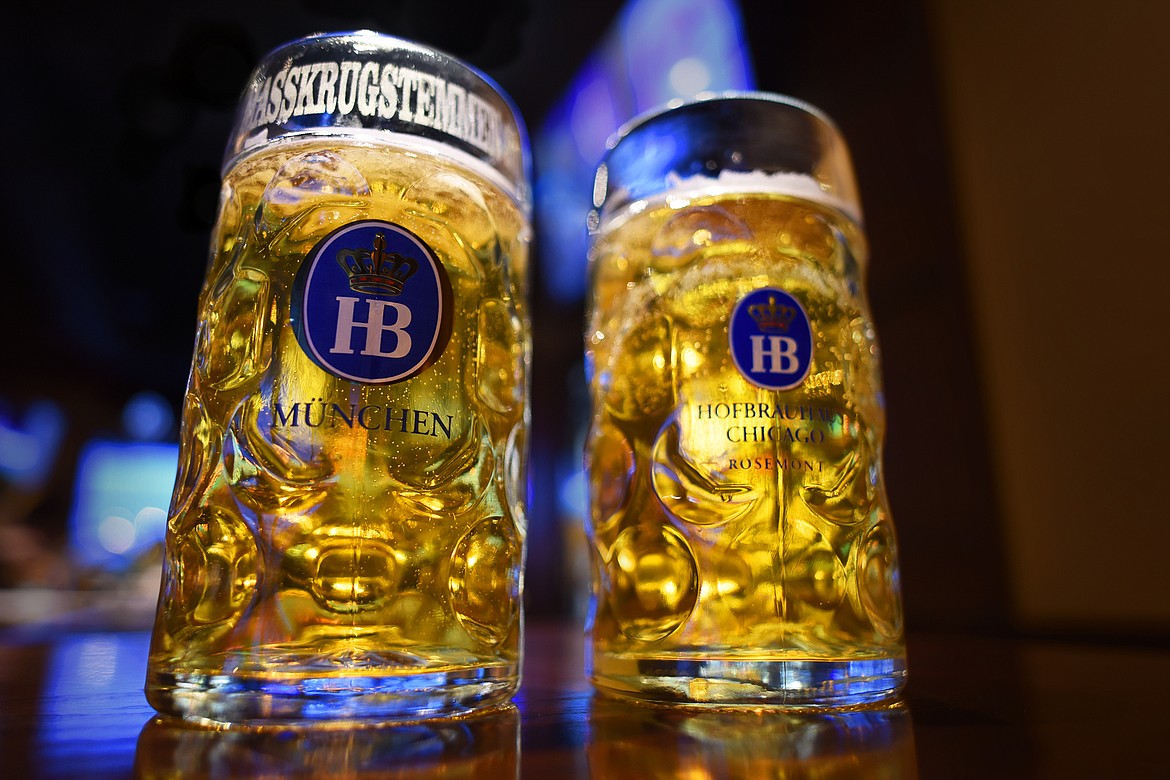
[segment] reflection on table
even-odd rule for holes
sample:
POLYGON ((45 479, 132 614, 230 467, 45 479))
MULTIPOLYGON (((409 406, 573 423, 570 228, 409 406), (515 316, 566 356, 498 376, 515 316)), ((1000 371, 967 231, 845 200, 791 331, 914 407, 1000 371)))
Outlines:
POLYGON ((983 778, 1164 777, 1163 735, 1170 726, 1170 651, 1162 645, 1127 646, 956 635, 910 635, 910 681, 905 701, 876 708, 836 711, 729 710, 654 706, 596 697, 584 675, 582 630, 578 623, 558 622, 529 625, 523 686, 512 704, 478 716, 380 727, 336 723, 331 727, 210 728, 162 719, 151 710, 142 694, 149 634, 143 631, 11 630, 0 633, 0 749, 5 757, 2 778, 37 778, 276 777, 371 778, 476 777, 499 778, 748 778, 771 777, 862 778, 983 778))
POLYGON ((807 712, 695 710, 662 707, 654 708, 599 698, 594 700, 589 720, 587 751, 591 778, 733 778, 800 777, 917 778, 912 725, 908 709, 901 703, 878 709, 835 712, 807 712))
POLYGON ((404 724, 390 727, 211 729, 162 718, 152 718, 140 732, 134 764, 137 778, 214 777, 275 778, 288 777, 341 778, 384 777, 403 778, 449 777, 519 778, 520 726, 519 710, 512 704, 492 712, 469 718, 404 724))

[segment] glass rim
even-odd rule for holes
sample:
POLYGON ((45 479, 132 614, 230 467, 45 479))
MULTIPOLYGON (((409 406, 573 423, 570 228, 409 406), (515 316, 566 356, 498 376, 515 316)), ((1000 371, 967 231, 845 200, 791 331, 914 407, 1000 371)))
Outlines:
POLYGON ((625 122, 606 139, 606 152, 610 151, 624 138, 639 127, 648 123, 662 115, 701 104, 721 102, 754 101, 779 104, 800 110, 821 121, 838 137, 842 137, 839 126, 826 112, 811 103, 791 96, 764 90, 724 90, 722 91, 704 91, 690 97, 673 99, 661 105, 638 114, 625 122))
POLYGON ((843 132, 825 111, 806 101, 788 95, 760 90, 705 91, 688 98, 674 99, 631 118, 610 135, 593 180, 593 205, 586 225, 591 234, 619 219, 634 206, 677 197, 737 194, 783 194, 814 202, 839 212, 861 227, 864 221, 857 184, 843 132))
POLYGON ((531 151, 526 125, 513 99, 492 77, 462 59, 427 44, 368 29, 315 33, 284 42, 258 57, 240 94, 220 171, 222 176, 259 150, 275 143, 333 136, 382 134, 390 144, 418 143, 422 148, 448 147, 452 159, 467 162, 474 158, 481 173, 488 167, 495 174, 489 177, 520 205, 531 202, 531 151), (301 84, 290 87, 292 70, 315 69, 300 76, 301 84), (317 68, 332 70, 332 81, 316 72, 317 68), (359 91, 372 88, 378 102, 359 91), (387 75, 391 65, 396 69, 392 78, 387 75))

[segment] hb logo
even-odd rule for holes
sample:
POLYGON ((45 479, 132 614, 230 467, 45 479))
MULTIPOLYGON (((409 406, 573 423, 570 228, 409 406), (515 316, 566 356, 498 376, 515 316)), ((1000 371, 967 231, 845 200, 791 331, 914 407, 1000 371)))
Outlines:
POLYGON ((762 288, 753 291, 739 301, 732 312, 728 332, 732 357, 741 374, 752 383, 764 389, 783 390, 794 388, 803 382, 811 366, 813 348, 811 326, 807 315, 800 303, 792 295, 778 288, 762 288))
POLYGON ((450 284, 443 267, 420 239, 401 227, 384 221, 368 220, 350 224, 334 232, 317 244, 303 262, 294 283, 291 317, 302 349, 322 368, 337 376, 363 383, 387 383, 405 380, 429 366, 443 350, 450 336, 452 297, 450 284))

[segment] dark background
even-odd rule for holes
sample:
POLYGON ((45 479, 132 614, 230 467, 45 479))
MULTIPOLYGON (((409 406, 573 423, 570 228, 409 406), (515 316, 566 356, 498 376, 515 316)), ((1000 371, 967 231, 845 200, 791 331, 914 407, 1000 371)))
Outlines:
MULTIPOLYGON (((368 28, 425 42, 486 70, 513 97, 533 134, 611 24, 622 3, 491 0, 480 2, 301 2, 278 3, 206 2, 186 4, 26 8, 26 25, 12 30, 3 52, 5 177, 2 192, 6 239, 0 293, 0 403, 13 415, 37 398, 52 398, 66 410, 69 424, 65 449, 48 487, 21 517, 51 541, 62 538, 70 497, 71 453, 90 436, 118 432, 123 404, 142 389, 158 392, 177 408, 185 385, 223 152, 235 104, 249 71, 261 55, 282 42, 313 32, 368 28)), ((748 0, 742 10, 758 88, 792 95, 819 106, 837 121, 851 145, 871 242, 870 299, 883 349, 889 420, 886 475, 900 538, 907 617, 916 628, 1008 629, 1010 623, 996 491, 989 463, 943 119, 927 17, 918 1, 782 3, 748 0)), ((563 422, 581 414, 578 387, 583 312, 579 306, 550 305, 537 295, 534 304, 533 491, 527 596, 530 615, 564 614, 573 602, 550 462, 574 443, 563 422)), ((542 247, 536 244, 534 290, 540 289, 542 247)))

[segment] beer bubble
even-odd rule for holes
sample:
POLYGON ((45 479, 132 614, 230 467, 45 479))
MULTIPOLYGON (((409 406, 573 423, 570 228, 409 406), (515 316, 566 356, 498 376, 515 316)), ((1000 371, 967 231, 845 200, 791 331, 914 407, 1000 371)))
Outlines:
POLYGON ((829 221, 815 210, 800 205, 789 210, 785 219, 778 220, 773 234, 774 245, 784 254, 807 256, 819 262, 830 262, 839 250, 838 238, 839 233, 829 221))
POLYGON ((261 394, 245 397, 232 415, 223 437, 222 456, 223 471, 232 492, 242 503, 259 511, 274 509, 303 511, 321 500, 332 482, 332 466, 326 454, 315 444, 311 433, 284 435, 273 423, 271 408, 266 405, 261 394))
POLYGON ((411 446, 389 447, 385 449, 387 473, 395 474, 395 493, 410 505, 412 511, 441 520, 450 514, 465 511, 480 501, 492 485, 497 472, 497 457, 490 430, 480 415, 474 415, 461 437, 439 450, 428 447, 426 458, 419 457, 419 450, 411 446))
MULTIPOLYGON (((652 480, 655 493, 666 509, 673 516, 687 523, 702 526, 722 524, 735 520, 751 510, 756 502, 756 497, 750 486, 721 478, 721 471, 693 461, 680 446, 680 424, 676 421, 663 427, 654 445, 652 457, 652 480)), ((711 452, 709 447, 698 451, 711 452)))
POLYGON ((207 307, 205 328, 206 342, 201 349, 202 359, 197 363, 203 378, 214 389, 221 390, 236 388, 252 380, 267 368, 271 360, 273 320, 271 284, 267 275, 255 269, 238 268, 232 281, 207 307))
POLYGON ((893 528, 884 512, 879 511, 877 520, 858 545, 857 575, 861 601, 872 624, 886 638, 900 636, 902 629, 902 620, 900 595, 900 576, 896 546, 893 528))
POLYGON ((506 638, 516 617, 520 584, 521 544, 512 523, 501 517, 492 517, 479 522, 460 538, 452 551, 448 585, 452 608, 461 625, 478 642, 493 646, 506 638))
POLYGON ((589 489, 590 518, 594 527, 595 539, 606 549, 612 542, 616 533, 611 522, 619 513, 627 500, 629 489, 634 479, 634 453, 629 442, 623 434, 611 424, 603 420, 591 427, 587 452, 589 473, 606 475, 604 479, 590 480, 589 489))
MULTIPOLYGON (((371 610, 382 606, 387 598, 397 590, 399 572, 393 549, 387 544, 356 528, 326 526, 315 530, 314 544, 302 553, 312 572, 310 593, 317 602, 329 612, 345 614, 371 610)), ((290 548, 289 556, 297 553, 296 548, 290 548)))
POLYGON ((608 595, 611 610, 623 633, 630 638, 640 641, 656 641, 670 634, 686 622, 695 606, 699 589, 697 560, 685 538, 670 526, 641 524, 626 528, 614 543, 606 569, 610 585, 608 595))
POLYGON ((370 194, 369 184, 358 168, 335 151, 324 150, 302 154, 289 159, 270 180, 259 200, 254 219, 255 232, 277 257, 293 253, 304 253, 306 242, 314 242, 327 232, 356 218, 358 209, 370 194))
POLYGON ((419 178, 406 187, 402 194, 403 210, 408 214, 426 223, 427 231, 413 225, 417 232, 444 257, 445 262, 453 261, 457 267, 470 263, 472 267, 463 269, 475 277, 481 279, 500 273, 500 267, 484 268, 481 262, 486 261, 496 264, 502 255, 497 251, 499 235, 493 212, 489 207, 482 189, 463 175, 448 171, 443 171, 419 178))
POLYGON ((761 264, 770 262, 755 248, 746 245, 732 251, 726 246, 704 253, 704 262, 693 262, 669 277, 670 283, 665 282, 665 275, 657 281, 661 296, 659 305, 672 319, 680 329, 679 342, 686 343, 696 341, 704 342, 708 351, 702 357, 710 365, 727 353, 726 338, 719 336, 726 332, 728 314, 742 296, 766 282, 767 277, 760 273, 761 264))
POLYGON ((777 576, 780 569, 780 539, 775 525, 770 522, 751 522, 724 548, 716 563, 714 571, 717 591, 733 614, 749 616, 754 620, 770 623, 772 618, 783 615, 782 580, 777 576))
POLYGON ((693 253, 719 243, 750 239, 752 234, 750 229, 744 222, 717 205, 684 209, 664 222, 651 241, 652 267, 656 270, 673 270, 688 261, 693 253))
POLYGON ((501 299, 487 299, 479 303, 478 314, 476 371, 477 375, 477 391, 480 399, 492 409, 505 414, 514 413, 521 401, 524 374, 523 365, 524 348, 520 339, 521 324, 501 299))
MULTIPOLYGON (((398 592, 383 614, 383 623, 394 631, 417 636, 420 640, 433 641, 438 640, 444 621, 434 619, 434 615, 442 610, 433 597, 415 590, 409 590, 403 587, 398 592)), ((413 654, 414 658, 412 662, 416 663, 423 658, 420 654, 413 654)), ((409 657, 406 650, 400 651, 405 661, 409 657)))
POLYGON ((819 468, 808 472, 800 489, 800 495, 805 505, 819 516, 837 525, 856 525, 866 517, 876 499, 879 486, 873 477, 876 454, 867 432, 856 415, 843 409, 826 428, 825 439, 814 447, 801 447, 808 450, 809 457, 816 457, 819 468))
POLYGON ((527 528, 527 518, 525 512, 526 500, 527 448, 527 427, 522 423, 518 422, 507 437, 504 455, 503 479, 505 504, 512 509, 514 520, 522 534, 527 528))
POLYGON ((239 516, 224 507, 205 506, 197 512, 188 513, 168 548, 168 561, 171 574, 171 586, 164 591, 164 598, 175 607, 167 613, 177 624, 176 631, 181 631, 183 626, 217 624, 234 621, 255 596, 258 582, 256 546, 251 531, 239 516))
POLYGON ((170 507, 171 522, 185 514, 214 463, 218 460, 220 441, 215 428, 208 417, 197 393, 188 391, 185 397, 182 414, 182 429, 189 432, 185 448, 181 448, 178 471, 170 507))
POLYGON ((843 585, 845 574, 844 566, 822 535, 813 532, 809 541, 802 539, 794 545, 785 545, 796 553, 785 557, 785 567, 788 597, 819 609, 833 609, 841 600, 844 592, 843 585))
POLYGON ((726 550, 717 560, 713 567, 716 594, 730 609, 742 608, 745 597, 750 594, 754 580, 751 566, 746 558, 737 550, 726 550))
POLYGON ((604 396, 606 410, 617 420, 635 422, 641 427, 652 424, 655 429, 675 405, 673 354, 673 329, 669 318, 649 316, 635 324, 625 333, 618 336, 612 349, 608 375, 609 383, 604 396))

